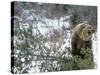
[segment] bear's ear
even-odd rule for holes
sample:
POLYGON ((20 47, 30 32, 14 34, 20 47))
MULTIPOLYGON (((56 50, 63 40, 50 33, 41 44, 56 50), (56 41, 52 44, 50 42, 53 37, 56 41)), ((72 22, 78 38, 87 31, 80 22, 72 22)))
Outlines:
POLYGON ((84 21, 83 24, 88 24, 88 21, 84 21))
POLYGON ((87 23, 81 23, 80 26, 79 30, 83 30, 84 29, 86 25, 85 24, 87 23))

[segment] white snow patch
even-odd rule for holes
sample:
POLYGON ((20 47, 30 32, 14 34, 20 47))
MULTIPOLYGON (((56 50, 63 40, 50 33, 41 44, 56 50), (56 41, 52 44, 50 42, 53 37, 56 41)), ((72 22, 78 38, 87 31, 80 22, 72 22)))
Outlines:
POLYGON ((21 58, 21 61, 24 62, 25 60, 25 58, 21 58))
POLYGON ((50 45, 47 41, 44 45, 48 48, 50 49, 50 45))

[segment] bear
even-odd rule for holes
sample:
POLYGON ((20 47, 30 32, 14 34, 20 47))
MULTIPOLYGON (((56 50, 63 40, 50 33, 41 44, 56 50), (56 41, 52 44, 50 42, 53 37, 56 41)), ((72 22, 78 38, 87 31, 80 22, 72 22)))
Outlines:
MULTIPOLYGON (((93 34, 95 31, 93 27, 89 24, 88 23, 87 21, 82 22, 84 23, 80 23, 77 25, 76 26, 73 30, 71 41, 72 51, 71 52, 72 56, 76 56, 76 55, 81 57, 83 60, 85 58, 84 55, 82 55, 80 51, 81 51, 82 48, 88 49, 87 48, 91 49, 92 47, 92 39, 91 39, 93 34)), ((91 55, 91 56, 93 56, 93 54, 92 52, 91 55)), ((92 58, 93 61, 93 57, 92 58)))

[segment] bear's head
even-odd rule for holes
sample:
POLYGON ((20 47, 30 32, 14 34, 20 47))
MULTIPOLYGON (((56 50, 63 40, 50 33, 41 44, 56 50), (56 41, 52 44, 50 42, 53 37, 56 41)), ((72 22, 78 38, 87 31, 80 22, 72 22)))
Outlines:
POLYGON ((84 22, 79 24, 78 27, 78 31, 77 32, 79 33, 77 33, 80 39, 84 41, 88 41, 91 40, 92 36, 95 31, 93 27, 90 25, 89 25, 87 21, 84 22))

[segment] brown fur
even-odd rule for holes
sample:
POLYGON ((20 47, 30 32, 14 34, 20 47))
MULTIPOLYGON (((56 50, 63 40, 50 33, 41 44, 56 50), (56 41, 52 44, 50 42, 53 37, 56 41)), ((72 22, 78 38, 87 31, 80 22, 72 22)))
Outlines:
MULTIPOLYGON (((72 36, 72 43, 71 41, 72 49, 72 54, 73 56, 77 55, 81 56, 80 52, 81 48, 90 48, 91 49, 92 42, 91 41, 92 35, 94 32, 94 30, 92 26, 90 25, 85 21, 86 22, 81 23, 77 25, 76 26, 73 31, 72 36)), ((83 58, 83 57, 82 56, 82 58, 83 58)))

